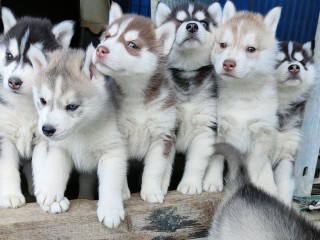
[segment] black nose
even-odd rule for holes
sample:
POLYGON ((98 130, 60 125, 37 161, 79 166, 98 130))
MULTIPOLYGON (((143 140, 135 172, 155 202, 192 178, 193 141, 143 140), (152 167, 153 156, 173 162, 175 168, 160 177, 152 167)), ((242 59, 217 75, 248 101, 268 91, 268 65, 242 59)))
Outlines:
POLYGON ((187 32, 188 31, 192 33, 197 31, 198 29, 198 25, 195 23, 190 23, 186 25, 187 32))
POLYGON ((55 133, 56 129, 52 126, 48 125, 44 125, 42 128, 43 133, 47 136, 49 137, 53 135, 55 133))
POLYGON ((8 81, 9 83, 10 88, 14 89, 15 90, 19 89, 21 87, 22 83, 21 79, 16 77, 10 77, 8 81))

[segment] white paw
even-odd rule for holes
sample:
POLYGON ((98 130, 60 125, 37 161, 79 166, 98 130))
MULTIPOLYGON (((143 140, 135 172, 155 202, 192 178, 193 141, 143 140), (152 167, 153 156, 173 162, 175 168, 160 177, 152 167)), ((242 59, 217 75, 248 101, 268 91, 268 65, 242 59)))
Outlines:
POLYGON ((177 190, 183 194, 187 194, 192 195, 200 194, 202 192, 202 188, 201 184, 190 183, 184 182, 183 181, 179 183, 177 190))
POLYGON ((127 200, 130 199, 131 195, 130 191, 128 187, 124 188, 122 192, 122 196, 123 200, 127 200))
POLYGON ((62 195, 58 195, 50 194, 52 195, 41 193, 40 193, 36 195, 36 197, 37 201, 40 206, 45 212, 54 213, 60 213, 65 212, 69 209, 70 205, 70 203, 68 199, 62 195))
POLYGON ((17 208, 22 206, 26 204, 25 197, 21 194, 17 194, 15 195, 5 196, 1 196, 0 199, 0 206, 6 208, 17 208))
POLYGON ((223 188, 223 184, 221 183, 222 184, 218 183, 220 184, 215 183, 211 183, 207 182, 209 183, 204 183, 203 186, 203 190, 207 192, 215 193, 222 192, 223 188))
POLYGON ((164 198, 164 194, 161 190, 159 191, 154 191, 142 189, 140 193, 141 198, 145 201, 152 203, 163 203, 164 198))
POLYGON ((109 228, 114 228, 120 225, 121 220, 124 220, 125 214, 122 204, 117 207, 113 207, 112 209, 104 207, 103 204, 101 206, 98 202, 98 206, 97 213, 99 221, 109 228))

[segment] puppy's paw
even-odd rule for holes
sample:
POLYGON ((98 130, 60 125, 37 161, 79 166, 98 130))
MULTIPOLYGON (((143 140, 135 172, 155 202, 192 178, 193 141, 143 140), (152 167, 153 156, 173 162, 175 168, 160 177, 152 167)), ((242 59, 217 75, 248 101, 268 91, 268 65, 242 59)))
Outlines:
POLYGON ((122 204, 119 204, 119 206, 110 208, 111 207, 106 207, 102 204, 99 203, 98 206, 97 213, 99 221, 109 228, 113 228, 118 227, 122 219, 123 220, 124 220, 125 214, 122 204))
POLYGON ((161 190, 157 191, 154 190, 142 189, 140 193, 141 198, 145 201, 152 203, 163 203, 164 198, 164 194, 161 190))
POLYGON ((25 197, 20 193, 18 194, 11 195, 5 196, 0 196, 0 207, 9 208, 17 208, 22 206, 26 204, 25 197))
POLYGON ((40 193, 36 195, 36 198, 38 203, 43 210, 43 211, 51 213, 60 213, 65 212, 69 209, 70 205, 70 203, 68 199, 61 194, 62 195, 56 194, 50 194, 40 193))
POLYGON ((183 181, 182 180, 178 186, 177 190, 183 194, 195 195, 198 194, 202 193, 202 188, 201 183, 191 182, 183 181))
POLYGON ((208 182, 205 182, 203 185, 203 190, 207 192, 215 193, 222 192, 223 188, 223 184, 222 183, 218 183, 210 182, 212 183, 208 182))

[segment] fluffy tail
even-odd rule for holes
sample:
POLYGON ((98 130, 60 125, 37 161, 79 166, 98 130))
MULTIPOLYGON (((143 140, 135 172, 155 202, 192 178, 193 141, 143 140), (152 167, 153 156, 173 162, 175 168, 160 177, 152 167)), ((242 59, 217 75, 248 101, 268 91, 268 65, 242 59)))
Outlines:
POLYGON ((224 156, 227 161, 229 169, 229 174, 228 178, 227 183, 230 187, 234 187, 245 184, 250 182, 250 178, 248 174, 247 167, 244 161, 244 157, 242 153, 236 148, 232 145, 227 143, 216 143, 218 144, 214 144, 215 152, 215 154, 218 154, 224 156))

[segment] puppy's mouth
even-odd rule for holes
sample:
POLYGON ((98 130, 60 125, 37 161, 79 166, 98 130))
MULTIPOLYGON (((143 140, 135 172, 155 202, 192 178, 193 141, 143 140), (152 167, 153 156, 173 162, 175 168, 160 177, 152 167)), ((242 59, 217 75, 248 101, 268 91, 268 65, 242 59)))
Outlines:
POLYGON ((201 41, 197 38, 199 37, 193 36, 187 36, 189 37, 185 38, 181 44, 183 44, 187 42, 199 42, 201 41))

